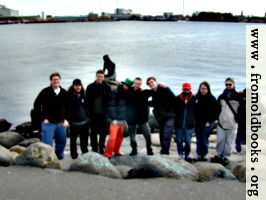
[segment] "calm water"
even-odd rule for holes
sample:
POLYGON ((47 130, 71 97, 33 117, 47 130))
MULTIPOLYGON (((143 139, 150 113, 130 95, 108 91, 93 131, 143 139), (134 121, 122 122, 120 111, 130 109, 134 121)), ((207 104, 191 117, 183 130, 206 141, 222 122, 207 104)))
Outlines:
POLYGON ((29 114, 34 101, 40 90, 49 85, 49 76, 52 72, 59 71, 62 76, 62 86, 68 88, 71 84, 73 79, 80 78, 85 86, 94 81, 95 73, 98 69, 102 69, 103 63, 102 56, 108 54, 117 67, 118 80, 123 80, 128 77, 133 79, 139 75, 145 81, 147 77, 154 76, 161 82, 165 83, 178 95, 181 91, 181 84, 188 81, 192 83, 194 93, 196 93, 200 82, 206 80, 210 82, 213 94, 217 97, 224 90, 224 79, 232 76, 236 82, 236 90, 243 90, 245 86, 245 24, 241 23, 172 22, 102 22, 100 23, 73 23, 51 24, 28 24, 6 25, 0 26, 0 62, 0 106, 0 118, 5 118, 15 124, 30 120, 29 114))

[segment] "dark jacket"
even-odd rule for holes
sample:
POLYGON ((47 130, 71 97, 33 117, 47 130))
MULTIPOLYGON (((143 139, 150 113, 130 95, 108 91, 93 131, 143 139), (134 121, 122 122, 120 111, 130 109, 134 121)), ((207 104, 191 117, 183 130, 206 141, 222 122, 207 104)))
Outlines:
POLYGON ((196 127, 203 127, 205 126, 207 122, 212 123, 216 120, 218 119, 219 110, 219 106, 217 102, 215 97, 210 93, 205 94, 207 95, 203 95, 200 93, 199 92, 196 96, 196 100, 194 114, 195 117, 196 127))
POLYGON ((223 93, 218 97, 218 101, 220 108, 220 110, 218 120, 219 125, 224 129, 233 129, 237 128, 237 123, 239 118, 240 120, 240 116, 241 112, 239 112, 242 108, 243 105, 244 107, 244 100, 242 96, 233 89, 232 91, 231 89, 231 95, 229 95, 228 90, 225 89, 223 93), (226 102, 227 101, 230 103, 236 114, 236 117, 226 102))
POLYGON ((186 103, 182 93, 176 97, 177 104, 176 105, 176 113, 175 124, 175 128, 190 129, 194 128, 195 124, 194 113, 195 100, 196 100, 195 96, 191 93, 190 94, 188 97, 188 99, 187 103, 186 103))
POLYGON ((127 116, 127 105, 128 95, 128 91, 123 91, 122 86, 123 85, 120 85, 110 93, 108 103, 108 117, 111 121, 116 120, 126 120, 127 116))
POLYGON ((101 93, 102 95, 102 101, 103 111, 106 115, 107 113, 107 108, 108 100, 111 90, 111 89, 110 85, 106 82, 104 80, 102 84, 97 84, 97 83, 95 80, 94 82, 88 85, 86 91, 86 97, 85 99, 87 107, 87 114, 89 118, 95 113, 95 100, 97 96, 97 94, 101 93))
POLYGON ((34 109, 38 114, 39 115, 41 120, 47 119, 52 123, 57 123, 62 122, 66 119, 67 120, 69 120, 69 109, 70 111, 69 105, 69 101, 68 96, 66 90, 60 87, 61 89, 58 95, 57 96, 53 89, 51 85, 41 91, 37 97, 34 103, 34 109))
POLYGON ((85 96, 81 94, 76 94, 72 92, 69 94, 70 104, 70 123, 75 122, 82 122, 88 119, 86 112, 85 100, 85 96))
POLYGON ((152 94, 151 90, 140 90, 142 89, 135 90, 131 89, 129 93, 128 104, 127 120, 128 124, 142 124, 148 122, 149 109, 148 104, 148 99, 152 94))
POLYGON ((173 92, 172 92, 170 88, 164 88, 159 85, 158 86, 156 91, 151 90, 152 94, 152 100, 149 105, 154 107, 153 112, 154 115, 158 123, 162 123, 166 121, 167 119, 175 117, 175 110, 174 112, 175 106, 175 96, 173 92))

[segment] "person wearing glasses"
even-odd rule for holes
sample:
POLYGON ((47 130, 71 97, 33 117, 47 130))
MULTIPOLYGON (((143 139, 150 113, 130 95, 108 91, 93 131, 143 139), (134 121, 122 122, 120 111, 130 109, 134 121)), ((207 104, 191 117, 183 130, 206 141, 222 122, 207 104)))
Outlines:
POLYGON ((220 108, 219 116, 218 117, 217 136, 216 153, 215 157, 211 158, 211 162, 218 163, 225 165, 229 164, 230 160, 229 159, 233 150, 237 132, 238 126, 238 119, 240 118, 239 111, 243 105, 244 101, 240 94, 235 90, 235 81, 231 78, 227 78, 225 81, 225 89, 223 93, 218 97, 218 101, 220 108))
POLYGON ((191 90, 193 86, 189 83, 186 82, 182 84, 182 91, 177 97, 177 105, 175 121, 175 127, 177 146, 177 150, 179 157, 180 158, 184 159, 189 162, 193 162, 195 160, 190 157, 191 147, 191 141, 193 130, 195 125, 194 112, 195 101, 196 99, 191 90))
POLYGON ((169 155, 169 151, 171 142, 172 135, 174 127, 175 111, 174 112, 175 107, 176 99, 174 94, 170 88, 168 87, 164 87, 160 84, 158 84, 156 78, 154 77, 149 77, 146 82, 147 85, 151 88, 152 94, 152 100, 149 105, 153 107, 153 113, 159 125, 159 130, 161 149, 160 154, 164 154, 169 155))
POLYGON ((34 109, 38 114, 42 120, 42 142, 51 146, 53 145, 53 139, 55 139, 55 153, 60 161, 64 158, 64 151, 66 144, 66 129, 69 125, 68 121, 69 121, 70 110, 69 101, 68 95, 65 89, 60 86, 61 78, 60 74, 56 72, 50 75, 50 81, 51 85, 43 89, 39 94, 36 99, 34 103, 34 109))

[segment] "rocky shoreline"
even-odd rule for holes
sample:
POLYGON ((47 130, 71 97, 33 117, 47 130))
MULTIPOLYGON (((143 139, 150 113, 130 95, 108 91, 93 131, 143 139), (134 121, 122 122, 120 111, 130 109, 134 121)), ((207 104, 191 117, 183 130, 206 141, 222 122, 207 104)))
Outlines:
MULTIPOLYGON (((230 164, 224 166, 220 164, 207 162, 200 162, 190 163, 178 158, 176 150, 176 144, 173 139, 171 146, 170 155, 159 155, 160 148, 159 139, 159 134, 152 134, 153 147, 155 155, 150 157, 146 155, 145 141, 142 135, 137 135, 138 147, 139 154, 135 156, 128 156, 131 150, 129 136, 124 139, 121 149, 126 155, 124 156, 113 156, 109 159, 98 153, 91 152, 81 155, 73 161, 70 156, 69 139, 65 150, 65 158, 59 161, 54 152, 53 148, 40 142, 40 139, 36 138, 25 139, 21 134, 11 131, 0 133, 0 166, 9 166, 13 165, 32 166, 40 168, 49 168, 67 171, 77 171, 97 175, 105 176, 110 178, 123 179, 148 178, 169 178, 181 180, 186 180, 198 182, 208 182, 217 179, 233 180, 243 182, 247 181, 245 173, 246 169, 245 160, 245 146, 243 146, 244 152, 242 155, 232 155, 230 164)), ((209 153, 209 157, 215 156, 215 135, 211 135, 210 140, 211 141, 209 153)), ((195 156, 195 138, 192 138, 192 157, 195 156)))

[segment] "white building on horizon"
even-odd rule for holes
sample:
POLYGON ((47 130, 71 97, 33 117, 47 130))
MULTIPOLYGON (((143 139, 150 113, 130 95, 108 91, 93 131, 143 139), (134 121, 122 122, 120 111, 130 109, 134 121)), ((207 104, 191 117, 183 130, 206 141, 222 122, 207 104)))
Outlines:
POLYGON ((19 16, 19 11, 18 10, 14 10, 10 9, 5 7, 7 6, 1 5, 0 6, 0 16, 8 16, 6 17, 15 16, 19 16))

